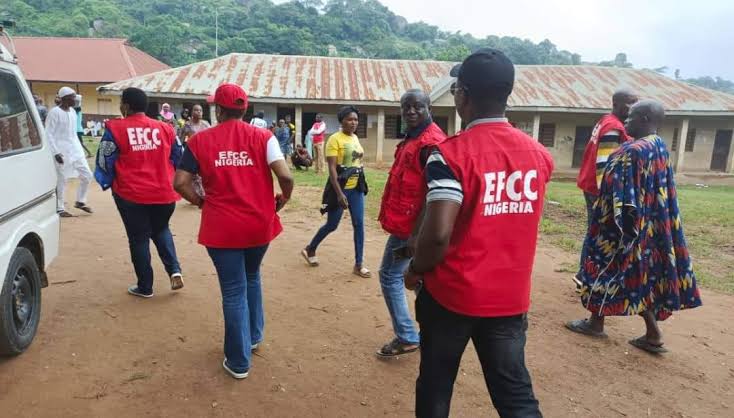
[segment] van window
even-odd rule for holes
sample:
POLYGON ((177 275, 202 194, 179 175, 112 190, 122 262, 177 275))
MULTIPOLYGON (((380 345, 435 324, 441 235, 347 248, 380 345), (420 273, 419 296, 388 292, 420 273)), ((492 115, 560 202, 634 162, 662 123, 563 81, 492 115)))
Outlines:
POLYGON ((7 71, 0 70, 0 157, 27 151, 39 147, 41 143, 40 135, 22 94, 21 87, 15 75, 7 71))

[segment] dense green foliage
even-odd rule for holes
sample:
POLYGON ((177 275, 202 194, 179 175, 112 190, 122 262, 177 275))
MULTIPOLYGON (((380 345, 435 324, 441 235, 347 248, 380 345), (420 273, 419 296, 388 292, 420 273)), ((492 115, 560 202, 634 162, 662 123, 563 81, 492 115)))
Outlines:
POLYGON ((329 44, 334 46, 338 55, 371 58, 460 60, 471 50, 484 46, 498 47, 507 52, 515 62, 525 64, 580 64, 580 56, 566 51, 559 51, 554 44, 547 40, 537 44, 520 38, 491 36, 481 40, 466 34, 445 32, 436 27, 422 22, 412 23, 392 12, 376 0, 333 0, 326 2, 306 0, 275 4, 268 0, 201 0, 194 2, 162 0, 3 0, 0 4, 0 14, 17 20, 15 33, 27 35, 125 37, 141 49, 173 66, 215 57, 215 12, 218 8, 219 55, 235 52, 249 52, 312 55, 329 55, 329 44))
POLYGON ((724 79, 720 77, 714 77, 707 76, 703 77, 684 79, 683 81, 700 86, 715 90, 722 91, 727 93, 734 94, 734 82, 724 79))
MULTIPOLYGON (((524 38, 490 36, 480 39, 468 34, 447 32, 424 22, 410 23, 404 18, 395 14, 377 0, 298 0, 277 4, 269 0, 200 0, 193 2, 174 0, 1 0, 0 17, 12 18, 17 22, 16 34, 39 36, 118 37, 128 38, 132 44, 172 66, 178 66, 233 52, 248 52, 299 55, 335 55, 353 57, 397 59, 432 59, 458 62, 471 51, 481 47, 493 47, 503 50, 516 64, 581 64, 581 55, 558 49, 549 39, 536 44, 524 38)), ((719 79, 703 78, 686 80, 707 87, 732 91, 732 83, 719 79)), ((610 66, 631 67, 624 52, 612 59, 597 64, 610 66)))

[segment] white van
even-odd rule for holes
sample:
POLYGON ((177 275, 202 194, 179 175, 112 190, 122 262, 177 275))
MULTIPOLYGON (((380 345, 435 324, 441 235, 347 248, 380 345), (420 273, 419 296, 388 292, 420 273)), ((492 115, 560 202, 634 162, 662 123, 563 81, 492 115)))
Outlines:
POLYGON ((39 324, 41 304, 41 288, 49 286, 45 270, 58 253, 59 231, 59 219, 56 213, 56 173, 52 155, 47 143, 44 130, 30 90, 17 64, 11 40, 0 21, 0 355, 14 355, 22 353, 32 342, 39 324))

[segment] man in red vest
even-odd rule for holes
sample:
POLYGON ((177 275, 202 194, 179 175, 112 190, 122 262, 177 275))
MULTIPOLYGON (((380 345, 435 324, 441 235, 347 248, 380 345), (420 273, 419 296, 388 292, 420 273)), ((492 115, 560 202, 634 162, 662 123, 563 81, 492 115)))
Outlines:
POLYGON ((248 95, 239 85, 222 84, 208 102, 216 104, 218 126, 196 133, 187 143, 187 147, 177 171, 174 184, 176 189, 187 200, 202 209, 198 243, 204 245, 217 271, 221 291, 225 330, 223 368, 235 379, 248 378, 252 353, 263 341, 264 321, 260 267, 270 242, 282 232, 282 226, 277 213, 291 197, 293 180, 278 142, 269 130, 253 126, 242 121, 248 106, 248 95), (200 196, 194 189, 193 181, 195 173, 201 176, 205 197, 200 196), (276 176, 282 193, 275 195, 272 174, 276 176))
POLYGON ((95 177, 104 190, 110 188, 127 233, 132 261, 138 279, 137 284, 128 288, 128 292, 135 296, 149 298, 153 296, 153 271, 151 266, 149 240, 153 240, 170 279, 171 289, 176 290, 183 287, 181 271, 169 225, 169 221, 180 198, 173 188, 173 177, 182 153, 182 147, 171 125, 146 117, 145 112, 148 106, 147 96, 141 89, 129 88, 122 92, 120 109, 124 118, 109 120, 98 150, 95 177))
MULTIPOLYGON (((629 90, 621 89, 614 93, 612 100, 612 113, 603 116, 596 125, 584 152, 582 163, 577 180, 577 186, 583 191, 585 199, 587 212, 587 236, 591 221, 593 205, 599 193, 599 189, 603 173, 610 155, 623 143, 631 139, 625 131, 624 122, 628 117, 630 109, 638 100, 637 95, 629 90)), ((582 244, 582 251, 580 257, 579 270, 573 278, 578 290, 581 286, 581 273, 586 257, 586 246, 582 244)))
POLYGON ((377 355, 383 357, 392 357, 416 351, 419 346, 419 336, 410 314, 404 289, 403 274, 409 262, 408 240, 424 205, 426 190, 424 178, 424 169, 430 148, 442 142, 446 137, 443 131, 432 121, 430 98, 421 90, 408 90, 401 98, 402 118, 408 129, 404 140, 399 143, 395 152, 395 157, 383 195, 379 217, 383 229, 390 234, 386 244, 379 274, 382 291, 392 321, 395 338, 378 350, 377 355))
POLYGON ((524 356, 532 270, 545 191, 553 169, 553 158, 542 145, 521 131, 512 127, 505 117, 506 104, 514 83, 514 65, 501 51, 485 48, 473 53, 450 72, 458 79, 451 89, 458 114, 467 122, 466 130, 440 144, 431 154, 426 165, 427 194, 425 215, 418 233, 415 254, 405 274, 406 288, 413 289, 422 283, 416 302, 416 313, 421 335, 421 364, 416 386, 416 416, 421 417, 448 417, 453 387, 462 356, 468 341, 472 340, 480 360, 493 404, 501 417, 541 417, 539 406, 534 396, 524 356))

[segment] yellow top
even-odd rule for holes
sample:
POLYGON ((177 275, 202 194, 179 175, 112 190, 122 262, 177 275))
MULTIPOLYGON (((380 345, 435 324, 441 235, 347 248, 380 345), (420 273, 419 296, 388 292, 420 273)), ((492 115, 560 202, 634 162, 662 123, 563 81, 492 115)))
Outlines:
MULTIPOLYGON (((357 136, 353 134, 351 136, 345 134, 340 130, 329 137, 326 144, 325 157, 336 157, 337 164, 346 168, 355 167, 362 167, 362 159, 364 154, 364 150, 359 141, 357 136)), ((357 186, 359 175, 349 177, 345 185, 345 190, 353 189, 357 186)))

